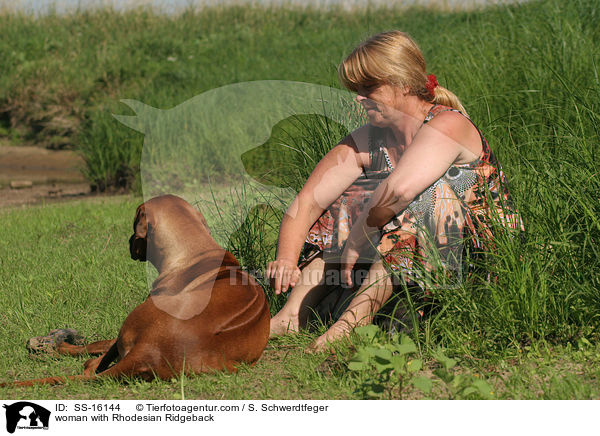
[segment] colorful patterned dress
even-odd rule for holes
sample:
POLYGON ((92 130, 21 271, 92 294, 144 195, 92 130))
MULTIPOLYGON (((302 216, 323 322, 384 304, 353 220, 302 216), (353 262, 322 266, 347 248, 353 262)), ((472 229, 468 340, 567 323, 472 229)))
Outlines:
MULTIPOLYGON (((461 278, 464 268, 464 251, 481 252, 493 248, 492 231, 495 223, 517 231, 523 230, 523 224, 512 202, 504 172, 481 132, 482 152, 478 159, 470 163, 451 166, 444 175, 423 192, 405 209, 385 225, 372 243, 376 257, 382 258, 394 275, 406 282, 416 283, 423 289, 440 286, 451 276, 455 280, 461 278)), ((369 133, 370 166, 363 173, 322 215, 309 231, 299 265, 303 266, 320 253, 329 263, 338 261, 352 225, 357 219, 378 184, 390 174, 393 168, 387 152, 385 130, 371 126, 369 133)), ((445 111, 460 111, 445 106, 434 105, 423 122, 427 123, 438 114, 445 111)))

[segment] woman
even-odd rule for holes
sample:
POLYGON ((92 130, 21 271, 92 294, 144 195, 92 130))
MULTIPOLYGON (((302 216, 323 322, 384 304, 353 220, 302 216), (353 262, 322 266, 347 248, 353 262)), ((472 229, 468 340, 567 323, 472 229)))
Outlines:
POLYGON ((356 326, 370 323, 374 315, 391 296, 394 288, 389 268, 426 289, 427 283, 422 271, 431 271, 439 267, 460 273, 462 241, 468 238, 472 246, 482 250, 491 236, 491 220, 495 215, 508 227, 517 229, 523 226, 512 206, 502 170, 476 126, 467 117, 459 100, 453 93, 438 85, 434 75, 427 75, 423 55, 413 40, 402 32, 392 31, 375 35, 358 46, 340 65, 338 72, 344 86, 357 94, 356 100, 366 111, 370 122, 346 137, 319 162, 283 218, 279 236, 277 259, 268 265, 267 275, 272 281, 277 294, 292 289, 285 306, 271 321, 271 335, 301 329, 315 305, 327 294, 329 273, 339 264, 342 283, 353 287, 352 272, 360 257, 375 246, 377 255, 348 307, 328 331, 313 343, 312 349, 322 350, 327 343, 347 335, 356 326), (298 262, 305 243, 317 250, 298 267, 298 262))

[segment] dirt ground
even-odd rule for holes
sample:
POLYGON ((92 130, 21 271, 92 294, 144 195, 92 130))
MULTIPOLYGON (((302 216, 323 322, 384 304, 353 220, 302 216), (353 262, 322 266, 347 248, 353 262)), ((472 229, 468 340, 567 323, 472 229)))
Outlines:
POLYGON ((80 171, 84 166, 84 160, 72 150, 53 150, 27 145, 10 145, 0 140, 0 208, 24 206, 46 202, 86 197, 91 195, 90 186, 80 171))

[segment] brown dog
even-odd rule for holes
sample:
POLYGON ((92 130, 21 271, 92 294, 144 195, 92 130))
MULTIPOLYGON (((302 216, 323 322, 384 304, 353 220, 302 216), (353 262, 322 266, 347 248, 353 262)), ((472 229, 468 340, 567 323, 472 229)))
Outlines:
POLYGON ((102 355, 85 363, 84 376, 52 377, 15 383, 20 386, 41 383, 53 384, 64 382, 65 378, 78 379, 92 379, 98 377, 140 377, 147 380, 154 378, 168 379, 181 374, 192 374, 225 369, 233 372, 240 363, 255 363, 261 355, 268 341, 270 315, 263 290, 247 273, 242 271, 234 256, 220 247, 210 235, 206 222, 202 214, 181 198, 167 194, 152 199, 138 207, 134 223, 134 233, 130 240, 130 251, 133 259, 150 261, 160 273, 148 298, 127 317, 117 339, 79 346, 62 343, 57 348, 58 353, 76 355, 89 353, 102 355))

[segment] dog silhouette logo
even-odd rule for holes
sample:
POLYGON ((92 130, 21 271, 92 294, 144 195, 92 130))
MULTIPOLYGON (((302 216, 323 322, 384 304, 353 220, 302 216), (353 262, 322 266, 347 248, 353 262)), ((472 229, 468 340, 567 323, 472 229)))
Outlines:
POLYGON ((14 433, 17 428, 22 429, 48 429, 50 416, 51 412, 43 407, 34 403, 22 401, 8 405, 2 405, 6 410, 6 428, 9 433, 14 433))

